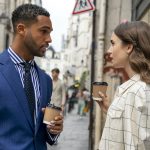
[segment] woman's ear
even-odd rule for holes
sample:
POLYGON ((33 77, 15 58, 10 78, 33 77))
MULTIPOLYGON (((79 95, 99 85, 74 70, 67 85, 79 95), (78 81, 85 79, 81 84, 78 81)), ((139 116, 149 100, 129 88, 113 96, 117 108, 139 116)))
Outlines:
POLYGON ((133 50, 133 45, 132 44, 128 44, 127 47, 127 53, 130 54, 133 50))

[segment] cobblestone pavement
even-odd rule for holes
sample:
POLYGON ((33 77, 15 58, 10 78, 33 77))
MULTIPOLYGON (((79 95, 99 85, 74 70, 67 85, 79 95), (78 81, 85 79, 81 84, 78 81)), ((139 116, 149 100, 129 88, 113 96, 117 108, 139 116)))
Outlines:
POLYGON ((64 129, 60 136, 58 140, 58 144, 57 145, 49 146, 48 144, 48 150, 88 150, 88 140, 89 132, 88 127, 89 121, 89 117, 88 113, 86 116, 81 117, 77 115, 77 106, 76 104, 75 108, 72 113, 66 115, 64 121, 64 129))

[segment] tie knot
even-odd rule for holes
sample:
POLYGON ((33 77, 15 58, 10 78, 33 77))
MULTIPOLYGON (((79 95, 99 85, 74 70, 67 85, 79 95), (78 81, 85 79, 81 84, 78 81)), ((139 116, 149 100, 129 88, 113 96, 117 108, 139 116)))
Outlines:
POLYGON ((25 72, 29 72, 31 68, 32 64, 27 62, 23 63, 25 71, 25 72))

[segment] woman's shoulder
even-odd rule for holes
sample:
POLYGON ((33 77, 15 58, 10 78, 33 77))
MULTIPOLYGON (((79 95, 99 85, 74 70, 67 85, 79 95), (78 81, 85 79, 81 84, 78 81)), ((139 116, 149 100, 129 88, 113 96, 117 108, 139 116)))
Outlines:
POLYGON ((140 79, 140 75, 137 74, 135 75, 130 79, 119 87, 121 87, 121 89, 123 89, 128 93, 129 92, 134 93, 141 92, 139 91, 144 92, 146 90, 150 90, 150 84, 148 84, 140 79))
POLYGON ((136 93, 139 92, 143 92, 149 90, 150 90, 150 84, 148 84, 140 80, 136 82, 134 82, 136 83, 132 85, 129 91, 132 92, 136 93))
POLYGON ((150 84, 148 84, 140 80, 138 81, 128 90, 126 98, 126 104, 129 104, 129 106, 134 106, 132 107, 138 108, 136 109, 142 111, 145 107, 150 98, 150 84))

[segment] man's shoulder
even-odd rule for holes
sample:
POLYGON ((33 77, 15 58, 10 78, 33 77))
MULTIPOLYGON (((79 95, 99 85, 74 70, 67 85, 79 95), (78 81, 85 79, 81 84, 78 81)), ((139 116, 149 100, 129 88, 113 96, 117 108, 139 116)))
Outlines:
POLYGON ((3 56, 8 56, 8 51, 6 50, 4 50, 0 52, 0 58, 5 57, 3 56))
POLYGON ((7 62, 10 58, 8 54, 8 52, 9 51, 5 50, 1 52, 0 55, 0 63, 2 63, 7 62))

